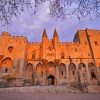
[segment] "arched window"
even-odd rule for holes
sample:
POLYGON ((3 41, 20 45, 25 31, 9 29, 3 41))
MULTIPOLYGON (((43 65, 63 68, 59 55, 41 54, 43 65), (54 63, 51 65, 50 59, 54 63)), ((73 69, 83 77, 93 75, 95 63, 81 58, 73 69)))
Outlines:
POLYGON ((32 79, 33 69, 33 65, 30 63, 29 62, 26 66, 26 71, 25 69, 26 73, 25 71, 25 77, 28 79, 32 79))
POLYGON ((61 52, 61 59, 64 59, 65 57, 65 56, 64 52, 61 52))
POLYGON ((85 83, 86 79, 87 81, 87 76, 86 65, 83 63, 81 63, 78 65, 80 78, 81 83, 85 83))
POLYGON ((43 79, 42 81, 43 77, 43 65, 40 63, 39 62, 36 66, 36 84, 38 85, 42 85, 43 83, 43 79))
POLYGON ((7 67, 5 70, 5 73, 9 72, 8 71, 7 67))
POLYGON ((38 78, 39 77, 43 77, 43 65, 40 63, 39 62, 36 66, 36 70, 38 78))
POLYGON ((91 76, 92 78, 96 78, 96 76, 94 72, 91 72, 91 76))
POLYGON ((76 72, 72 71, 73 75, 75 75, 75 73, 76 72))
POLYGON ((66 77, 66 65, 62 63, 59 65, 59 78, 61 79, 65 79, 66 77))
POLYGON ((52 51, 52 47, 49 46, 48 49, 50 51, 52 51))
POLYGON ((56 70, 56 66, 54 62, 48 62, 46 65, 46 70, 47 74, 55 74, 56 70))
POLYGON ((35 59, 35 51, 32 51, 32 59, 35 59))
POLYGON ((94 63, 90 62, 88 65, 91 77, 91 79, 96 79, 96 69, 94 63))
POLYGON ((15 49, 13 48, 15 47, 12 46, 8 47, 9 54, 10 53, 15 49))
POLYGON ((70 63, 68 67, 69 69, 69 74, 70 82, 75 82, 77 76, 76 71, 76 67, 74 63, 70 63))

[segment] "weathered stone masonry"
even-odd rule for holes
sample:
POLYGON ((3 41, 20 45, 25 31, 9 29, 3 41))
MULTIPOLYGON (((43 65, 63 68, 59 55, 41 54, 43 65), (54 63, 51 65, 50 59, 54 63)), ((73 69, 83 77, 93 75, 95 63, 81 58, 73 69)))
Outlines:
POLYGON ((7 32, 2 32, 1 36, 0 37, 0 76, 1 78, 7 75, 9 75, 16 78, 17 79, 25 80, 35 85, 58 85, 69 84, 74 85, 79 83, 84 85, 85 84, 91 84, 91 85, 95 84, 99 84, 100 78, 100 31, 98 30, 93 30, 89 29, 83 30, 78 30, 75 35, 73 41, 74 42, 61 42, 59 41, 59 37, 57 32, 55 28, 54 32, 53 37, 52 39, 48 39, 48 37, 45 29, 44 29, 42 37, 42 42, 28 42, 27 38, 22 36, 12 36, 7 32))

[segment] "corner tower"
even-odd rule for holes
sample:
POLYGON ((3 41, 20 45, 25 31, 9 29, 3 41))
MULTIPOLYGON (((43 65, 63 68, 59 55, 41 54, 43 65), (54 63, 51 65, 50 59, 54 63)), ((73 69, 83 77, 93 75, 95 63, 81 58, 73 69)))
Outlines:
POLYGON ((10 33, 6 32, 2 32, 2 35, 0 37, 0 49, 3 54, 5 54, 5 52, 7 48, 8 42, 10 38, 10 33))

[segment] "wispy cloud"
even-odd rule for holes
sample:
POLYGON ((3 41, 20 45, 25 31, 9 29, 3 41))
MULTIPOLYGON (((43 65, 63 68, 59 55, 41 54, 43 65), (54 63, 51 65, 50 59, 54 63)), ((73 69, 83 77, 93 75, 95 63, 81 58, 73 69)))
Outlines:
POLYGON ((57 28, 58 33, 60 37, 61 41, 72 41, 74 35, 77 30, 80 29, 91 28, 100 29, 100 23, 97 22, 100 22, 100 19, 93 21, 92 21, 85 19, 81 21, 78 21, 76 17, 70 18, 70 15, 69 17, 68 15, 66 19, 62 21, 59 19, 60 20, 55 20, 55 18, 51 18, 49 15, 49 4, 48 2, 42 5, 38 8, 38 13, 35 15, 31 15, 32 11, 29 13, 29 11, 27 11, 27 10, 20 15, 18 19, 14 18, 12 24, 9 26, 4 27, 0 27, 0 34, 3 31, 7 31, 11 33, 13 35, 23 35, 28 37, 29 41, 41 41, 41 38, 44 27, 45 28, 47 29, 47 33, 50 39, 51 37, 52 39, 53 32, 55 27, 56 28, 57 28))

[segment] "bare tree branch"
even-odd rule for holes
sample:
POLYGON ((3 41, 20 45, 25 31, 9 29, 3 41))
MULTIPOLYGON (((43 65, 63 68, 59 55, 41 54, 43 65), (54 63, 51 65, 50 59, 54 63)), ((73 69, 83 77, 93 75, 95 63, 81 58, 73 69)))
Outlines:
POLYGON ((17 16, 16 17, 20 14, 22 13, 20 12, 23 12, 26 7, 29 8, 31 8, 31 0, 0 0, 0 21, 4 23, 9 24, 13 16, 17 16))
POLYGON ((27 9, 34 8, 34 14, 36 13, 39 6, 46 2, 49 2, 50 15, 53 17, 62 19, 65 19, 67 15, 72 15, 70 16, 76 15, 78 19, 84 18, 90 16, 90 18, 100 18, 100 0, 5 0, 0 0, 0 21, 4 23, 9 24, 13 17, 16 16, 16 17, 20 14, 27 8, 27 9), (34 2, 34 6, 33 8, 33 4, 32 1, 34 2))

